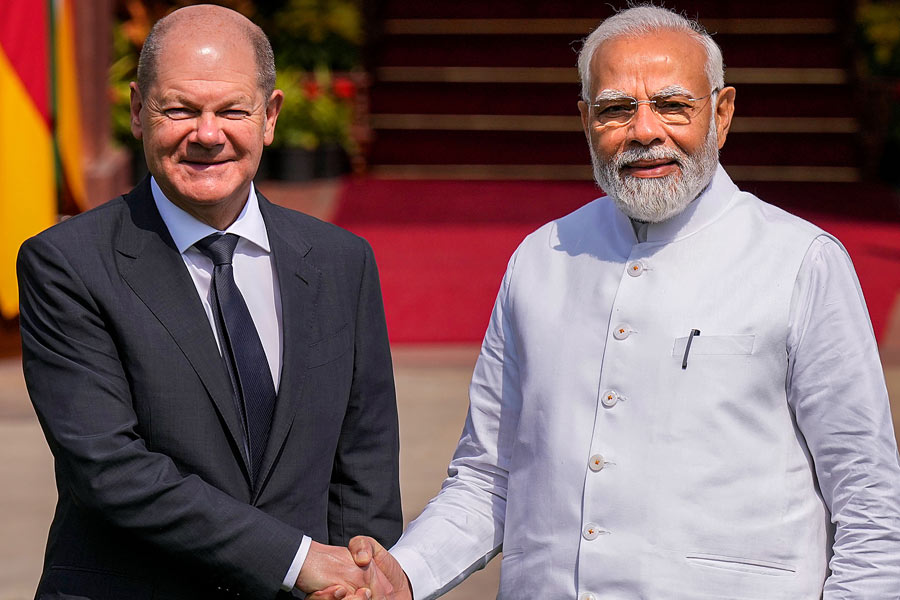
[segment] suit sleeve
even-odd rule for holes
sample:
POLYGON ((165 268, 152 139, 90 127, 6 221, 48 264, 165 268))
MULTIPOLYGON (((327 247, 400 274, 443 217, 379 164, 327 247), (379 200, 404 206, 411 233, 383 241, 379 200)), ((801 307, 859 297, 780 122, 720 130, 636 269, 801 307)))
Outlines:
POLYGON ((833 555, 829 564, 831 572, 824 585, 824 600, 875 599, 896 598, 900 579, 900 467, 885 384, 874 337, 862 293, 847 253, 831 239, 823 236, 814 241, 802 265, 792 299, 788 397, 812 457, 818 482, 834 526, 833 555))
POLYGON ((348 405, 337 448, 329 493, 328 527, 330 544, 345 546, 354 535, 369 534, 388 547, 400 537, 402 526, 399 480, 399 430, 391 357, 377 269, 371 247, 362 240, 364 246, 362 270, 358 294, 355 329, 353 377, 348 405))
POLYGON ((169 456, 149 450, 140 432, 128 380, 111 327, 81 275, 72 266, 65 253, 42 235, 24 243, 18 259, 23 366, 29 393, 56 462, 57 476, 78 506, 183 562, 197 567, 197 583, 208 580, 250 598, 274 598, 302 537, 302 533, 249 505, 235 499, 194 475, 181 474, 169 456))

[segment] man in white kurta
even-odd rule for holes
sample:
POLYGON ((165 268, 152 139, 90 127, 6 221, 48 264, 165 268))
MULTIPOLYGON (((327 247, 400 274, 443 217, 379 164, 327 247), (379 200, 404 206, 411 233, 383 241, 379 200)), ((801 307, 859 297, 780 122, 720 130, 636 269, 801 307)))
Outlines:
POLYGON ((373 543, 358 539, 353 550, 368 549, 402 597, 427 600, 451 588, 502 550, 500 599, 602 599, 883 600, 900 598, 900 466, 884 380, 865 302, 848 255, 837 240, 816 227, 739 190, 717 160, 734 112, 735 89, 724 85, 721 53, 710 37, 692 23, 662 8, 638 7, 611 17, 587 38, 579 63, 583 85, 582 118, 599 184, 609 194, 527 236, 509 262, 473 376, 468 419, 442 489, 389 554, 373 543))
POLYGON ((864 301, 847 254, 834 239, 813 226, 738 190, 721 167, 707 190, 680 215, 647 228, 645 241, 638 240, 628 218, 607 198, 600 199, 530 235, 512 256, 471 383, 469 415, 444 487, 392 551, 408 575, 417 600, 447 590, 503 548, 500 598, 741 598, 765 600, 819 598, 830 561, 829 598, 896 598, 900 592, 900 493, 896 450, 882 372, 864 301), (690 330, 702 332, 692 340, 686 369, 681 367, 690 330))

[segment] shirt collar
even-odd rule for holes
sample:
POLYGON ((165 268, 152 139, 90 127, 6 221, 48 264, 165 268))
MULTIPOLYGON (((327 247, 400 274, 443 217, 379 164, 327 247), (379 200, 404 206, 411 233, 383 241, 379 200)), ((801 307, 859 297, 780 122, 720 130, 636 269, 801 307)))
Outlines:
POLYGON ((718 218, 727 208, 738 189, 720 163, 710 183, 698 197, 693 201, 680 213, 660 223, 649 223, 646 229, 646 242, 663 242, 672 241, 686 237, 701 229, 718 218))
MULTIPOLYGON (((178 250, 182 254, 196 242, 213 233, 218 231, 209 225, 200 221, 171 202, 161 190, 155 179, 151 176, 151 190, 155 204, 178 250)), ((236 220, 223 232, 235 234, 253 243, 265 251, 271 252, 265 224, 260 211, 257 197, 253 183, 251 183, 248 199, 236 220)))

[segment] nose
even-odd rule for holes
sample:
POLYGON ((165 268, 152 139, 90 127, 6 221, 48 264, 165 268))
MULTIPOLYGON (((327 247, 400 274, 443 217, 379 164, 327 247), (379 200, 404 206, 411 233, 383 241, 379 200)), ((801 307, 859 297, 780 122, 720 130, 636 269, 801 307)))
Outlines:
POLYGON ((654 112, 649 103, 639 103, 634 116, 628 124, 628 135, 629 141, 633 141, 647 147, 655 142, 664 142, 667 137, 667 132, 664 125, 654 112))
POLYGON ((196 127, 193 138, 195 142, 205 147, 213 147, 224 143, 224 133, 219 123, 219 119, 214 113, 208 112, 203 112, 197 119, 196 127))

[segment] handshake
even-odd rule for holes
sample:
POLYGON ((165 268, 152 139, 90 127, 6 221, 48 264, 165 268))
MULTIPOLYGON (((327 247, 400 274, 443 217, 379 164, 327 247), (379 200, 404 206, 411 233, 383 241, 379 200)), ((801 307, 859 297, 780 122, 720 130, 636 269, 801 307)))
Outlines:
POLYGON ((412 600, 412 592, 406 575, 397 561, 373 538, 358 535, 350 541, 348 548, 324 545, 313 541, 296 583, 297 588, 308 593, 307 600, 412 600))

